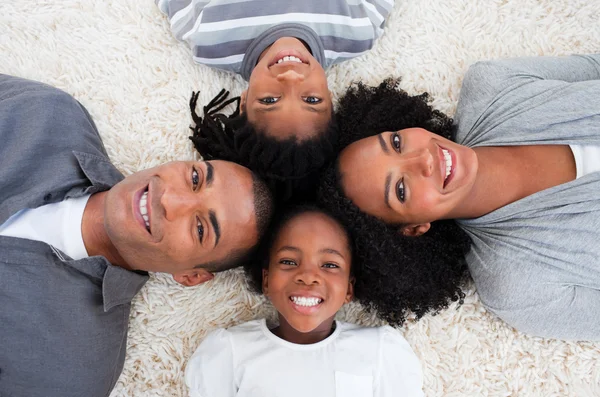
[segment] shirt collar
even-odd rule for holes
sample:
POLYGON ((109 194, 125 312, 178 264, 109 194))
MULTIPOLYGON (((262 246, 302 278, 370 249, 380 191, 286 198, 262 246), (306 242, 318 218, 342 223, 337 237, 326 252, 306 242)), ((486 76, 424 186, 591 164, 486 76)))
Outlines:
POLYGON ((119 305, 131 302, 133 298, 140 290, 149 278, 148 273, 144 272, 130 271, 120 267, 112 265, 107 262, 107 266, 103 279, 102 291, 104 310, 106 312, 119 305))
POLYGON ((110 161, 106 157, 78 151, 72 151, 77 160, 81 169, 93 185, 93 186, 85 192, 90 194, 95 192, 107 190, 125 178, 110 161))
POLYGON ((241 71, 242 77, 248 82, 252 72, 257 63, 260 56, 265 49, 281 37, 295 37, 305 42, 308 46, 313 56, 321 65, 325 65, 324 47, 320 38, 314 30, 307 26, 296 23, 286 23, 269 28, 252 41, 245 54, 242 62, 241 71))

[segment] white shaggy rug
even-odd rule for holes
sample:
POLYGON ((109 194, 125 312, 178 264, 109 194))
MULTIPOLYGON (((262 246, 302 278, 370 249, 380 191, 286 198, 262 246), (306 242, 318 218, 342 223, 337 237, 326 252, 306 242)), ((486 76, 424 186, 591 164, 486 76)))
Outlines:
MULTIPOLYGON (((0 0, 0 72, 43 81, 73 94, 92 113, 113 162, 126 174, 171 160, 191 158, 196 155, 188 138, 190 119, 187 103, 192 90, 201 90, 199 103, 204 104, 224 86, 237 95, 245 86, 242 78, 193 64, 187 47, 172 38, 166 21, 151 0, 92 1, 78 0, 0 0)), ((531 55, 559 55, 600 51, 600 0, 397 0, 383 37, 369 54, 329 70, 329 83, 337 97, 351 81, 362 80, 372 85, 389 76, 402 76, 402 88, 411 93, 430 92, 436 108, 453 115, 462 78, 469 65, 479 59, 531 55)), ((426 396, 600 396, 600 343, 572 343, 528 337, 509 328, 484 310, 472 286, 463 305, 406 325, 403 333, 423 362, 426 396)), ((231 271, 206 284, 195 288, 182 288, 166 275, 155 274, 133 302, 126 365, 112 396, 188 396, 182 377, 186 361, 208 331, 272 313, 261 298, 248 293, 240 271, 231 271)), ((339 317, 369 325, 378 323, 352 304, 339 317)))

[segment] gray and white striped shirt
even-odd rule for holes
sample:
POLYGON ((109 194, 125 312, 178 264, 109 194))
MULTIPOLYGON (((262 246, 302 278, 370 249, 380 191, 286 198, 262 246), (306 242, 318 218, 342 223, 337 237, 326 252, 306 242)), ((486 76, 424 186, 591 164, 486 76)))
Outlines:
POLYGON ((279 38, 287 36, 296 37, 306 42, 317 60, 326 68, 334 64, 360 55, 372 48, 375 40, 382 34, 385 21, 393 6, 394 0, 182 0, 155 0, 161 11, 168 16, 174 36, 179 40, 186 41, 192 49, 194 61, 214 67, 238 73, 248 80, 260 54, 267 47, 279 38))

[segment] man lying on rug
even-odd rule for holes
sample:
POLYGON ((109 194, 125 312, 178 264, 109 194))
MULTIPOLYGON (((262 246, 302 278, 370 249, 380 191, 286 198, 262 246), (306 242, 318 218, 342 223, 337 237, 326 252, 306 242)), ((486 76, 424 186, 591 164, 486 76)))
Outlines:
POLYGON ((117 381, 124 362, 130 302, 148 279, 147 271, 170 273, 181 285, 192 286, 210 280, 215 272, 237 266, 256 244, 271 216, 272 200, 266 185, 244 167, 224 161, 198 162, 172 162, 125 177, 111 164, 94 123, 85 108, 69 95, 58 89, 36 82, 0 74, 0 275, 0 396, 53 397, 107 396, 117 381))
MULTIPOLYGON (((228 94, 224 89, 205 107, 203 117, 195 117, 194 144, 203 156, 210 159, 211 153, 218 151, 217 157, 237 162, 250 168, 266 180, 280 198, 286 199, 293 195, 313 193, 318 170, 334 155, 337 145, 337 125, 333 117, 333 107, 325 73, 325 68, 367 52, 382 34, 385 23, 395 0, 239 0, 234 2, 177 0, 155 0, 160 10, 168 16, 173 35, 189 44, 195 62, 240 74, 248 83, 248 87, 238 98, 226 99, 228 94), (237 101, 236 109, 230 116, 219 112, 225 105, 237 101)), ((192 97, 194 113, 198 94, 192 97)))

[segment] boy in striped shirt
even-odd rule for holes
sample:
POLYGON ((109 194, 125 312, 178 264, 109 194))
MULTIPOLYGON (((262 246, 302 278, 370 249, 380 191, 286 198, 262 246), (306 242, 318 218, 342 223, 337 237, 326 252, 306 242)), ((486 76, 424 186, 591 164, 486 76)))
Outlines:
POLYGON ((193 142, 205 159, 217 158, 235 161, 252 169, 268 181, 278 197, 284 199, 300 196, 304 198, 311 195, 318 170, 335 154, 337 138, 337 126, 333 117, 333 107, 324 69, 336 63, 360 55, 369 50, 383 31, 384 23, 393 5, 393 0, 212 0, 206 1, 184 0, 156 0, 159 7, 168 17, 175 38, 189 43, 194 61, 213 67, 238 73, 250 84, 240 97, 226 100, 227 92, 221 92, 204 110, 204 118, 195 114, 197 94, 192 97, 192 112, 195 123, 193 142), (227 116, 219 112, 224 105, 236 101, 238 105, 233 113, 227 116))

